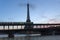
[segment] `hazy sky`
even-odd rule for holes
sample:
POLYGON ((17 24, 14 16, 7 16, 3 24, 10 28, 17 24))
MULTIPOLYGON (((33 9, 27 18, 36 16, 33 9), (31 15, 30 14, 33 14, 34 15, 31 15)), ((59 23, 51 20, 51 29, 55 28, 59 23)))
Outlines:
MULTIPOLYGON (((32 18, 30 18, 32 22, 37 23, 47 23, 58 22, 56 23, 60 22, 60 0, 29 0, 30 6, 31 4, 30 9, 30 17, 32 18)), ((27 11, 26 6, 27 0, 0 0, 0 22, 12 22, 10 21, 15 22, 25 22, 26 21, 26 17, 27 11)))

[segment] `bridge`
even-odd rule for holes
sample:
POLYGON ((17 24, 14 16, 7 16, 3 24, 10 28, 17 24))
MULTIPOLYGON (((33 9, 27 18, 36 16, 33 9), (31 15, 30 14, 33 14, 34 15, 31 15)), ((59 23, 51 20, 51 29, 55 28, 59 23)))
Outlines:
POLYGON ((48 35, 60 35, 60 24, 33 24, 35 23, 31 22, 30 18, 29 9, 29 3, 27 3, 27 17, 26 22, 0 22, 0 34, 8 34, 8 37, 14 37, 14 34, 18 33, 19 34, 35 34, 48 35))
POLYGON ((14 37, 14 34, 17 34, 15 33, 20 34, 35 34, 48 35, 60 35, 60 24, 36 24, 24 22, 20 23, 21 22, 0 22, 0 28, 1 26, 0 30, 0 34, 8 34, 8 37, 14 37), (30 28, 25 28, 27 26, 30 28), (32 28, 31 29, 31 27, 32 27, 32 28))

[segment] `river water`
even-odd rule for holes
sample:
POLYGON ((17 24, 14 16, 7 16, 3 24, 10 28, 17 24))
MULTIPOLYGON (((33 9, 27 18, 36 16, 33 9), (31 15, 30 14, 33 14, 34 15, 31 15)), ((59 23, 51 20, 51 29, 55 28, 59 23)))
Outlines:
POLYGON ((17 36, 16 37, 16 34, 14 38, 8 38, 7 35, 2 35, 4 36, 0 35, 0 40, 60 40, 60 35, 56 35, 46 36, 37 36, 39 35, 33 36, 27 36, 23 35, 19 36, 21 35, 17 36))

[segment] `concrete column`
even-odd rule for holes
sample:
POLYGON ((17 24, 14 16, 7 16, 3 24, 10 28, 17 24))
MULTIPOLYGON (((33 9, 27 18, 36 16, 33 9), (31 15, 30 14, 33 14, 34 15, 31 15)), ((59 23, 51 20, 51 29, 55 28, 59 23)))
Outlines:
POLYGON ((8 31, 9 29, 9 24, 8 26, 8 31))
POLYGON ((22 26, 21 24, 21 28, 22 30, 22 26))
POLYGON ((52 35, 55 35, 55 31, 54 32, 53 30, 52 35))
POLYGON ((18 30, 18 26, 17 24, 17 28, 18 30))
POLYGON ((5 25, 3 25, 3 29, 5 30, 5 25))
POLYGON ((37 29, 37 25, 35 25, 36 27, 37 29))
POLYGON ((12 25, 12 29, 14 29, 14 25, 12 25))

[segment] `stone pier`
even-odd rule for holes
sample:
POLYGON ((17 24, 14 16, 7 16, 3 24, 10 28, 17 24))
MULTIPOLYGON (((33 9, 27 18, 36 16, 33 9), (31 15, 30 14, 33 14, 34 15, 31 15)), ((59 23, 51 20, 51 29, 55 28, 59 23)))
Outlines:
POLYGON ((8 34, 9 39, 10 38, 14 37, 14 34, 8 34))

